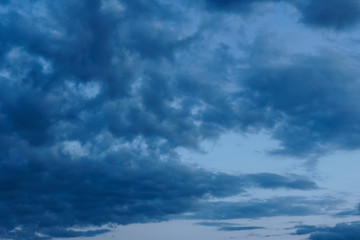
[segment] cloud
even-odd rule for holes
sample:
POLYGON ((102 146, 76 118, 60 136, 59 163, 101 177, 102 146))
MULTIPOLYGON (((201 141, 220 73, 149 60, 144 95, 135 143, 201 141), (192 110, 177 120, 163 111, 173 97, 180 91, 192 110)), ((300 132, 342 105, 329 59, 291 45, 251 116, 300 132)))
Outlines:
POLYGON ((227 226, 231 226, 235 225, 234 223, 222 222, 199 222, 195 224, 203 226, 218 227, 227 226))
MULTIPOLYGON (((360 114, 355 105, 358 99, 356 92, 359 87, 354 70, 349 68, 346 60, 340 60, 331 54, 315 56, 300 56, 292 58, 285 63, 274 64, 268 62, 257 64, 248 70, 242 78, 241 85, 246 89, 241 93, 245 103, 249 102, 249 111, 254 112, 262 111, 263 119, 267 120, 273 131, 273 136, 281 142, 282 149, 274 150, 273 153, 300 156, 312 153, 319 154, 325 153, 332 149, 357 149, 359 145, 359 136, 358 125, 360 114)), ((261 125, 266 126, 266 121, 261 125)))
MULTIPOLYGON (((187 166, 173 160, 160 161, 153 156, 143 156, 136 154, 134 149, 122 150, 107 154, 104 159, 94 159, 87 157, 73 158, 48 152, 33 152, 31 148, 20 151, 13 150, 6 159, 2 159, 0 167, 0 207, 3 219, 0 223, 2 229, 0 233, 3 237, 10 236, 14 239, 22 239, 25 232, 29 239, 35 236, 35 232, 43 234, 48 238, 54 237, 79 236, 93 233, 73 232, 66 229, 73 227, 105 226, 109 224, 126 224, 144 222, 161 221, 186 212, 197 212, 199 207, 203 205, 200 201, 206 201, 210 197, 220 198, 243 193, 249 187, 253 186, 252 181, 256 174, 235 176, 221 173, 213 173, 208 171, 187 166)), ((285 184, 281 181, 264 187, 271 188, 284 187, 288 189, 297 189, 297 187, 285 184)), ((260 178, 253 182, 261 187, 270 178, 264 179, 260 178)), ((285 183, 292 181, 288 178, 273 174, 274 179, 282 179, 285 183)), ((264 204, 263 210, 269 207, 268 211, 272 211, 271 204, 264 204)), ((255 205, 241 207, 245 209, 255 207, 255 205)))
POLYGON ((208 9, 231 13, 240 13, 244 15, 247 15, 254 12, 260 3, 276 3, 285 2, 295 7, 299 11, 301 16, 299 20, 306 25, 311 27, 318 28, 332 29, 338 31, 348 30, 355 27, 359 23, 360 19, 359 15, 360 13, 360 3, 356 0, 343 1, 339 0, 329 0, 331 1, 323 0, 313 1, 309 0, 301 1, 275 0, 258 0, 254 1, 244 0, 228 0, 224 1, 218 0, 205 0, 208 9))
POLYGON ((310 237, 307 239, 314 240, 342 240, 353 239, 355 240, 360 239, 360 222, 352 222, 350 223, 341 223, 337 224, 333 227, 328 227, 306 226, 308 225, 302 226, 297 226, 297 230, 295 234, 298 235, 310 234, 310 237))
POLYGON ((300 216, 315 215, 323 213, 330 207, 335 205, 339 202, 333 199, 329 200, 313 200, 300 197, 277 197, 263 200, 255 199, 251 199, 250 201, 228 202, 223 201, 202 203, 198 210, 193 217, 200 219, 223 220, 229 219, 248 218, 273 217, 276 216, 300 216))
POLYGON ((359 23, 360 19, 359 15, 360 13, 360 6, 359 2, 355 0, 343 1, 339 0, 321 1, 309 1, 299 2, 296 5, 302 14, 301 21, 305 24, 313 27, 320 28, 325 28, 339 30, 346 30, 354 27, 359 23))
POLYGON ((256 3, 267 2, 266 0, 258 0, 254 1, 248 0, 227 0, 223 1, 219 0, 206 0, 207 7, 212 10, 216 10, 234 12, 240 12, 244 14, 246 14, 253 11, 254 10, 254 6, 256 3))
POLYGON ((51 238, 52 237, 61 238, 65 238, 88 237, 92 237, 103 234, 110 231, 109 229, 92 230, 84 231, 65 230, 61 228, 54 227, 48 228, 45 232, 39 233, 33 233, 37 230, 34 229, 25 227, 25 228, 20 229, 16 229, 9 232, 5 232, 2 236, 6 239, 8 238, 13 239, 23 239, 27 240, 34 239, 38 240, 53 239, 51 238), (48 237, 49 234, 51 237, 50 237, 48 237))
MULTIPOLYGON (((0 174, 0 235, 5 238, 22 239, 48 239, 59 237, 93 236, 107 231, 107 225, 159 221, 193 211, 196 217, 208 219, 223 219, 286 215, 304 215, 317 213, 319 202, 298 198, 281 198, 245 203, 208 202, 210 198, 220 198, 238 195, 250 188, 301 190, 317 189, 316 183, 300 176, 266 173, 235 175, 214 172, 185 165, 178 160, 177 149, 181 147, 198 150, 203 140, 213 140, 226 131, 248 132, 267 129, 284 147, 277 152, 304 157, 329 145, 337 148, 354 149, 359 147, 359 110, 355 108, 357 89, 351 80, 355 75, 335 59, 304 56, 292 58, 290 63, 279 66, 266 64, 267 50, 250 45, 253 55, 246 59, 250 67, 232 72, 243 59, 234 55, 230 46, 209 40, 205 22, 195 25, 185 4, 163 2, 90 0, 82 2, 18 1, 2 1, 0 31, 0 174), (71 228, 95 227, 101 228, 93 231, 75 231, 71 228), (234 89, 228 90, 225 86, 235 77, 234 89)), ((214 1, 212 5, 233 4, 239 3, 214 1)), ((242 1, 244 8, 251 8, 251 2, 242 1)))
MULTIPOLYGON (((116 4, 106 1, 92 1, 80 4, 66 3, 61 5, 40 1, 23 5, 29 10, 27 15, 12 6, 1 14, 5 21, 0 26, 2 47, 1 66, 3 74, 1 78, 1 132, 6 139, 10 135, 36 147, 56 145, 60 142, 78 142, 82 144, 100 135, 110 134, 124 142, 133 142, 140 139, 147 147, 161 149, 162 153, 167 153, 179 147, 197 149, 203 140, 215 139, 226 130, 239 130, 244 132, 267 128, 284 146, 279 152, 295 155, 303 155, 322 150, 323 145, 332 144, 340 148, 357 148, 357 110, 349 108, 355 100, 351 89, 353 85, 347 82, 356 75, 348 72, 344 65, 330 59, 303 56, 292 60, 292 64, 274 67, 255 63, 267 56, 267 49, 251 46, 252 59, 248 59, 252 66, 246 71, 235 71, 245 91, 233 94, 224 89, 222 79, 226 79, 234 66, 242 61, 233 55, 228 45, 222 44, 213 51, 209 49, 202 27, 190 32, 186 28, 191 22, 185 9, 155 1, 151 6, 141 1, 126 1, 116 4), (183 31, 177 31, 158 22, 176 23, 183 31), (303 89, 296 95, 286 94, 286 87, 303 89), (208 68, 208 73, 195 71, 193 66, 197 69, 208 68), (349 86, 349 90, 341 84, 343 78, 349 86), (339 101, 348 108, 340 109, 339 101), (194 66, 188 65, 189 61, 194 61, 194 66), (303 83, 300 76, 307 76, 303 83), (284 79, 292 79, 288 85, 284 79), (253 93, 262 93, 256 98, 253 93), (338 118, 343 113, 347 118, 338 118), (341 99, 330 97, 336 95, 341 99)), ((251 4, 244 0, 243 4, 251 4)))
POLYGON ((299 179, 295 178, 291 178, 275 174, 267 173, 259 173, 257 174, 251 174, 247 175, 247 178, 256 186, 263 188, 281 188, 279 187, 294 189, 306 190, 307 189, 316 189, 317 187, 315 183, 311 181, 304 179, 299 179))
POLYGON ((10 236, 15 239, 21 239, 22 237, 17 238, 21 231, 26 231, 31 239, 30 230, 44 234, 49 237, 70 236, 83 233, 71 232, 65 230, 70 227, 102 226, 110 223, 123 224, 164 220, 173 214, 177 214, 192 210, 198 200, 212 196, 217 197, 229 196, 243 191, 240 180, 235 176, 223 174, 216 174, 202 170, 193 169, 174 162, 160 162, 151 158, 137 159, 125 152, 119 152, 113 156, 107 156, 104 160, 80 159, 73 161, 62 158, 57 158, 48 154, 41 159, 24 159, 24 163, 14 162, 16 159, 2 161, 0 168, 1 175, 0 179, 1 191, 0 205, 4 221, 0 222, 2 227, 1 236, 10 236), (16 230, 17 226, 24 230, 16 230))
POLYGON ((338 217, 353 215, 353 216, 360 215, 360 205, 359 203, 355 209, 354 209, 342 211, 336 214, 335 216, 340 216, 338 217))
POLYGON ((242 227, 222 227, 217 230, 222 231, 241 231, 252 230, 263 229, 263 227, 251 226, 244 226, 242 227))
POLYGON ((263 227, 255 226, 240 226, 236 224, 232 223, 224 222, 200 222, 195 224, 200 225, 214 227, 218 227, 217 230, 222 231, 242 231, 251 230, 264 229, 263 227))

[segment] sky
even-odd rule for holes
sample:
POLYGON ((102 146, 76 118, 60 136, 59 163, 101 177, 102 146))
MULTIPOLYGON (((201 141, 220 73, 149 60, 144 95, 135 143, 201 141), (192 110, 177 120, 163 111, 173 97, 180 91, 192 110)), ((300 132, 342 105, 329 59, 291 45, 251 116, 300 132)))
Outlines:
POLYGON ((90 0, 83 1, 67 0, 56 1, 39 0, 0 0, 0 240, 137 240, 141 239, 158 240, 178 239, 203 240, 237 239, 260 240, 360 240, 360 195, 358 191, 360 162, 360 69, 360 2, 356 0, 90 0))

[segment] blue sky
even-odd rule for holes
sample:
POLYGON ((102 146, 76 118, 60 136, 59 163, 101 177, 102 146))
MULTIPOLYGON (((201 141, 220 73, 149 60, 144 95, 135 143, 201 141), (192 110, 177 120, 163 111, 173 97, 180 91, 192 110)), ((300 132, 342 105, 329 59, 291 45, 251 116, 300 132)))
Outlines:
POLYGON ((0 4, 0 227, 0 239, 23 240, 157 239, 189 239, 349 240, 360 240, 360 195, 356 189, 359 185, 360 123, 359 97, 360 3, 356 0, 201 0, 197 1, 157 0, 90 0, 86 1, 2 0, 0 4))

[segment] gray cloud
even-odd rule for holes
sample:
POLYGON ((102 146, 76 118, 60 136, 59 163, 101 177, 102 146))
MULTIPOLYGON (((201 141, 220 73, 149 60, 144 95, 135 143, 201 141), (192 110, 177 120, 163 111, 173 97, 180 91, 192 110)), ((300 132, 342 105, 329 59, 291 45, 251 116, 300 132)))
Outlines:
POLYGON ((253 230, 264 229, 263 227, 255 226, 244 226, 232 223, 224 222, 199 222, 195 224, 199 225, 213 227, 217 227, 217 230, 222 231, 240 231, 253 230))
MULTIPOLYGON (((243 193, 250 187, 298 189, 298 187, 287 183, 293 182, 293 178, 271 174, 275 180, 268 187, 266 182, 271 181, 268 177, 264 179, 260 173, 258 179, 256 174, 235 176, 221 173, 213 173, 202 169, 186 166, 175 160, 158 160, 155 155, 141 155, 139 149, 124 149, 114 152, 110 152, 103 157, 93 158, 86 156, 72 158, 65 153, 46 152, 42 150, 36 151, 31 147, 25 145, 21 151, 12 149, 0 165, 0 209, 2 216, 0 236, 16 239, 31 239, 36 237, 35 232, 45 234, 44 239, 55 237, 85 236, 100 234, 102 230, 93 232, 75 232, 66 229, 73 227, 105 226, 109 224, 125 224, 166 220, 177 215, 187 212, 202 212, 202 201, 207 202, 210 197, 220 198, 243 193)), ((67 150, 75 154, 80 150, 74 147, 67 150)), ((302 190, 310 190, 317 185, 313 183, 302 190)), ((272 207, 270 205, 263 206, 263 208, 272 207)))
MULTIPOLYGON (((292 58, 289 64, 275 66, 267 64, 267 50, 255 44, 246 49, 248 68, 234 71, 234 66, 245 61, 234 55, 231 48, 225 44, 208 43, 206 26, 211 20, 196 27, 189 16, 188 6, 195 11, 206 11, 197 6, 157 1, 106 1, 94 0, 82 2, 18 1, 2 1, 0 32, 0 170, 0 235, 5 238, 22 239, 50 239, 54 237, 94 236, 109 230, 81 231, 68 230, 72 227, 106 226, 111 223, 120 224, 159 221, 193 211, 198 218, 215 219, 247 218, 284 215, 304 215, 317 213, 319 203, 297 198, 281 198, 245 203, 208 203, 210 197, 220 198, 241 194, 249 188, 313 190, 318 188, 315 182, 298 176, 267 173, 233 175, 212 172, 188 166, 180 162, 176 153, 179 147, 198 150, 203 140, 213 140, 226 131, 255 132, 266 128, 284 147, 273 152, 298 156, 307 156, 314 153, 329 151, 330 147, 346 149, 359 148, 359 111, 353 106, 357 99, 356 85, 353 81, 355 74, 334 57, 320 57, 300 56, 292 58), (230 92, 224 87, 235 75, 238 86, 230 92)), ((219 2, 213 1, 211 6, 239 4, 231 1, 219 2)), ((252 8, 252 2, 242 1, 244 8, 252 8)))
POLYGON ((252 230, 263 229, 263 227, 251 226, 247 226, 233 227, 227 226, 229 227, 224 226, 226 227, 221 227, 217 230, 222 231, 241 231, 252 230))
POLYGON ((316 189, 317 187, 315 183, 311 181, 304 179, 298 178, 297 180, 297 176, 289 177, 287 177, 275 174, 267 173, 259 173, 257 174, 251 174, 247 175, 247 178, 249 178, 251 184, 253 184, 256 186, 263 188, 281 188, 279 187, 294 189, 303 189, 301 190, 310 189, 316 189))
POLYGON ((310 234, 310 237, 307 239, 314 240, 342 240, 353 239, 355 240, 360 239, 360 223, 358 222, 353 222, 349 223, 340 223, 336 225, 333 227, 328 227, 306 226, 308 225, 302 226, 297 226, 297 230, 295 234, 298 235, 310 234))
POLYGON ((316 153, 320 154, 326 152, 330 149, 355 149, 359 147, 359 141, 358 120, 360 116, 359 112, 355 106, 358 98, 356 92, 359 87, 356 78, 355 72, 346 66, 346 61, 340 61, 330 55, 315 57, 302 56, 292 59, 290 63, 270 66, 266 63, 250 68, 241 84, 246 88, 242 94, 247 102, 251 98, 249 109, 253 111, 261 111, 269 116, 262 119, 269 119, 277 127, 271 126, 274 130, 273 136, 281 141, 283 149, 275 150, 274 153, 287 154, 298 156, 316 153))
POLYGON ((318 28, 332 29, 338 31, 347 30, 355 27, 359 23, 360 5, 358 1, 354 0, 345 1, 339 0, 321 0, 315 1, 307 0, 303 1, 293 0, 290 1, 286 0, 257 0, 253 1, 249 0, 227 0, 223 1, 219 0, 205 0, 208 9, 230 13, 240 13, 246 16, 247 15, 254 12, 258 4, 265 3, 274 3, 285 2, 292 5, 299 10, 301 15, 300 20, 303 23, 311 27, 318 28))
POLYGON ((303 23, 313 27, 320 28, 326 28, 338 30, 346 30, 350 28, 354 28, 358 24, 360 19, 359 15, 360 11, 360 5, 358 1, 354 0, 345 1, 337 0, 331 0, 327 1, 305 1, 303 2, 299 1, 296 5, 302 14, 301 20, 303 23))
POLYGON ((338 204, 338 201, 334 199, 321 200, 313 200, 300 197, 277 197, 263 200, 255 199, 251 199, 251 201, 231 202, 227 202, 223 201, 215 202, 202 203, 197 213, 193 216, 194 218, 218 220, 245 218, 253 218, 279 216, 301 216, 321 214, 333 206, 338 204))

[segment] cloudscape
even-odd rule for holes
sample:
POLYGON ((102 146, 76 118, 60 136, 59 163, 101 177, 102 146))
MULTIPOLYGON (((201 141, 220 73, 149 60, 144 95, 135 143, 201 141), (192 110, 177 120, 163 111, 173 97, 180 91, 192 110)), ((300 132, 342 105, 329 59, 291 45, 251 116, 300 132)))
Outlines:
POLYGON ((356 0, 149 0, 64 0, 58 1, 36 0, 0 0, 0 240, 138 239, 177 240, 254 239, 285 240, 360 240, 360 195, 357 189, 360 183, 358 174, 360 150, 360 57, 360 2, 356 0))

